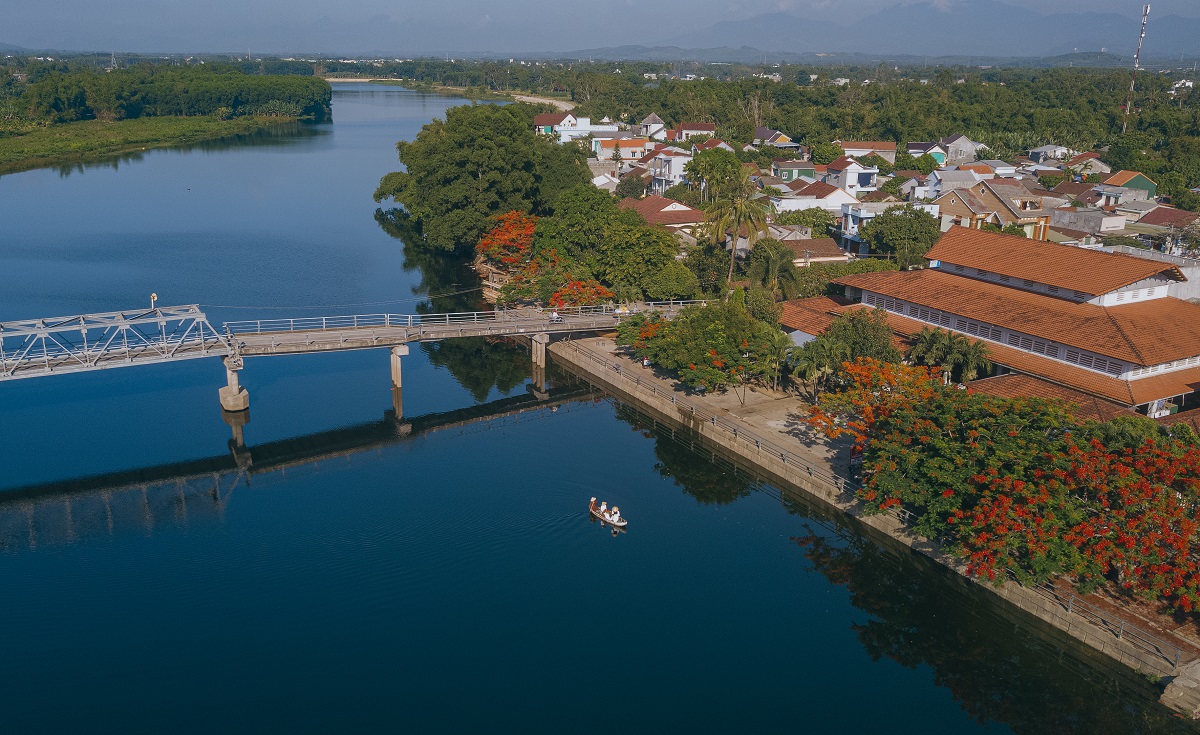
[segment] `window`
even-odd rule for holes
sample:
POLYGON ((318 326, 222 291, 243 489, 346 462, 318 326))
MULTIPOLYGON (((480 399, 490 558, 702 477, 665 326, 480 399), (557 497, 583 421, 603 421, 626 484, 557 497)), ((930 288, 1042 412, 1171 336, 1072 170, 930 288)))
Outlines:
POLYGON ((1035 282, 1031 280, 1027 279, 1023 279, 1023 286, 1027 288, 1031 288, 1035 286, 1035 282))
POLYGON ((966 330, 968 326, 968 322, 963 319, 956 319, 955 328, 961 331, 966 330))
POLYGON ((1009 276, 1004 275, 999 277, 999 281, 1003 283, 1008 283, 1010 279, 1009 276))
POLYGON ((1084 293, 1077 291, 1073 292, 1075 298, 1082 300, 1087 299, 1088 295, 1084 293))
POLYGON ((1052 294, 1056 294, 1059 292, 1059 288, 1056 286, 1048 286, 1047 291, 1052 294))
POLYGON ((956 272, 960 272, 964 271, 964 266, 960 265, 956 265, 955 264, 954 269, 956 272))
POLYGON ((1140 292, 1140 290, 1134 290, 1130 292, 1131 296, 1131 299, 1135 300, 1139 298, 1140 292))
POLYGON ((1146 292, 1147 297, 1151 297, 1155 295, 1157 289, 1154 287, 1152 287, 1147 289, 1147 294, 1146 292))
POLYGON ((1125 292, 1121 291, 1120 291, 1116 293, 1115 301, 1119 302, 1124 300, 1125 296, 1125 292))
POLYGON ((987 270, 977 269, 975 270, 976 275, 982 277, 986 277, 988 274, 987 270))
POLYGON ((990 338, 994 341, 1000 341, 1002 337, 1002 333, 1000 329, 995 327, 990 328, 990 338))

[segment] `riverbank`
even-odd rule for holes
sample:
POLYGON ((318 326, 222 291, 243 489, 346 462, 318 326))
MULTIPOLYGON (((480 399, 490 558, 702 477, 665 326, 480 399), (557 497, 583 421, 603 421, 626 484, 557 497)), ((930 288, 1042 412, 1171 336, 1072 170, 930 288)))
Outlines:
POLYGON ((574 109, 575 103, 567 100, 522 93, 489 90, 482 88, 448 86, 408 79, 325 77, 324 80, 331 83, 338 82, 374 83, 395 86, 400 86, 421 91, 449 96, 462 97, 474 100, 512 100, 534 104, 546 104, 564 112, 574 109))
POLYGON ((1024 587, 1012 581, 998 587, 967 577, 962 561, 942 551, 938 544, 910 533, 900 518, 892 515, 868 515, 855 497, 855 484, 839 475, 838 468, 845 467, 845 447, 831 445, 802 422, 802 405, 793 400, 780 400, 764 394, 749 392, 744 405, 730 394, 714 396, 684 396, 675 382, 637 365, 605 337, 553 343, 548 350, 558 364, 658 418, 698 433, 702 439, 734 454, 783 483, 781 487, 798 489, 808 498, 845 513, 871 533, 925 555, 964 579, 988 590, 1054 628, 1114 660, 1156 680, 1178 679, 1178 684, 1168 687, 1162 701, 1169 707, 1193 717, 1200 708, 1200 691, 1189 685, 1200 658, 1200 644, 1154 621, 1120 609, 1098 594, 1081 597, 1065 586, 1024 587))
POLYGON ((176 146, 249 134, 287 122, 295 122, 294 118, 246 116, 223 121, 210 116, 168 117, 163 116, 116 121, 92 120, 54 125, 0 138, 0 175, 58 165, 86 163, 129 152, 176 146))

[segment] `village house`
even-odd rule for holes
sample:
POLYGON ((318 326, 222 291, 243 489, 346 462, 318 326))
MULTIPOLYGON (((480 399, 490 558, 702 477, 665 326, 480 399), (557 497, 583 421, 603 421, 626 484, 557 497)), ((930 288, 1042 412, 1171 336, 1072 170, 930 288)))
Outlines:
POLYGON ((878 186, 879 168, 874 166, 866 166, 860 163, 852 157, 847 155, 839 158, 827 165, 825 181, 830 184, 849 193, 857 198, 861 195, 876 190, 878 186))
POLYGON ((735 154, 736 152, 734 148, 724 141, 716 138, 710 138, 700 143, 693 145, 693 153, 696 153, 720 148, 735 154))
POLYGON ((771 174, 786 182, 791 182, 803 177, 815 179, 816 171, 813 164, 809 161, 801 161, 782 159, 773 159, 771 170, 771 174))
POLYGON ((633 135, 640 137, 645 137, 654 140, 662 141, 666 139, 666 127, 665 123, 657 114, 651 113, 638 124, 631 126, 630 131, 633 135))
POLYGON ((926 180, 925 187, 928 193, 928 198, 936 199, 951 190, 971 187, 983 180, 979 175, 971 171, 949 170, 938 169, 932 172, 926 180))
POLYGON ((858 202, 851 204, 844 204, 841 209, 840 227, 837 232, 841 240, 841 247, 848 252, 862 256, 869 254, 869 245, 861 236, 861 228, 876 217, 895 207, 909 207, 926 212, 936 218, 940 215, 938 204, 894 202, 858 202))
POLYGON ((1048 161, 1060 161, 1073 155, 1075 153, 1065 146, 1050 144, 1032 149, 1028 151, 1028 158, 1034 163, 1042 163, 1048 161))
POLYGON ((938 142, 909 142, 906 147, 907 154, 915 157, 919 157, 926 154, 930 155, 940 165, 945 165, 947 158, 946 152, 938 142))
POLYGON ((973 141, 963 135, 958 134, 942 138, 937 141, 938 145, 946 152, 946 165, 957 165, 961 163, 970 162, 978 159, 980 150, 987 148, 981 144, 973 141))
POLYGON ((680 202, 655 195, 651 195, 641 199, 627 198, 618 203, 620 208, 636 211, 650 224, 663 227, 677 233, 689 231, 703 223, 705 218, 705 213, 680 202))
POLYGON ((998 373, 1020 373, 1050 386, 1063 387, 1156 417, 1197 403, 1196 387, 1200 384, 1200 306, 1167 295, 1171 284, 1186 282, 1186 276, 1173 264, 957 227, 950 229, 926 255, 930 268, 915 271, 864 273, 840 277, 833 282, 846 288, 845 299, 812 305, 795 302, 793 309, 826 309, 831 314, 862 307, 884 309, 895 333, 908 339, 925 327, 940 327, 986 343, 998 373))
POLYGON ((840 248, 835 239, 828 237, 806 239, 781 239, 781 241, 791 249, 795 256, 793 263, 796 267, 808 267, 813 264, 847 262, 852 259, 851 255, 840 248))
POLYGON ((1112 170, 1109 165, 1100 160, 1099 154, 1092 152, 1085 152, 1077 155, 1066 161, 1066 167, 1073 170, 1079 174, 1084 176, 1092 174, 1109 174, 1112 170))
POLYGON ((770 197, 778 213, 797 211, 812 208, 820 208, 839 216, 843 204, 856 203, 857 199, 849 193, 828 183, 819 181, 809 183, 803 180, 797 180, 790 183, 781 195, 770 197))
POLYGON ((716 132, 716 125, 713 123, 682 123, 673 129, 669 129, 665 131, 665 139, 669 142, 680 142, 685 141, 693 137, 704 136, 715 136, 716 132))
POLYGON ((1094 235, 1107 235, 1123 230, 1126 225, 1126 217, 1098 208, 1068 207, 1055 208, 1051 212, 1051 226, 1057 228, 1064 228, 1075 230, 1094 235))
POLYGON ((633 138, 625 139, 617 138, 607 139, 599 138, 592 140, 592 147, 597 159, 604 160, 614 159, 614 152, 619 152, 620 160, 625 163, 634 162, 638 160, 646 154, 652 145, 651 140, 644 138, 633 138))
MULTIPOLYGON (((995 178, 981 181, 967 189, 973 193, 986 212, 994 216, 984 220, 998 226, 1017 225, 1024 229, 1027 237, 1037 240, 1047 239, 1051 213, 1042 197, 1032 193, 1019 180, 995 178)), ((1055 206, 1063 201, 1054 198, 1055 206)))
POLYGON ((1104 186, 1140 189, 1146 191, 1149 199, 1157 196, 1157 183, 1140 172, 1125 170, 1121 170, 1107 177, 1103 181, 1104 186))
POLYGON ((546 113, 535 116, 534 121, 534 130, 536 134, 547 135, 558 138, 560 143, 565 143, 597 133, 615 133, 620 129, 616 123, 601 123, 593 124, 589 117, 576 117, 569 113, 546 113))
POLYGON ((692 154, 688 151, 672 147, 661 147, 652 153, 652 157, 648 162, 648 169, 652 177, 651 189, 655 194, 660 194, 670 187, 687 181, 685 167, 693 158, 692 154))
POLYGON ((756 128, 755 137, 752 143, 757 146, 768 145, 781 149, 800 150, 801 146, 779 130, 760 126, 756 128))
POLYGON ((872 154, 877 155, 892 164, 895 164, 897 148, 896 143, 884 141, 847 141, 835 140, 834 143, 840 146, 848 157, 864 157, 872 154))

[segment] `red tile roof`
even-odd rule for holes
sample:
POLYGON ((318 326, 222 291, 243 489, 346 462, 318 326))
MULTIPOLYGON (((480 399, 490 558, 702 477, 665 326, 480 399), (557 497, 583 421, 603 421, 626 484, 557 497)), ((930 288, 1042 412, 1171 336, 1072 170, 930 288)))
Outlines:
POLYGON ((1099 160, 1100 157, 1098 153, 1092 152, 1085 152, 1079 154, 1072 158, 1067 163, 1068 166, 1074 166, 1091 159, 1099 160))
POLYGON ((1117 186, 1123 186, 1138 176, 1142 176, 1153 183, 1155 183, 1142 173, 1136 171, 1122 170, 1113 174, 1103 181, 1104 185, 1117 186))
POLYGON ((716 124, 712 123, 681 123, 676 129, 680 131, 700 131, 715 132, 716 128, 716 124))
POLYGON ((561 113, 543 113, 535 116, 534 121, 534 125, 539 127, 546 126, 553 126, 561 123, 570 115, 561 113))
POLYGON ((792 249, 798 259, 802 260, 807 257, 812 259, 847 258, 846 252, 841 249, 833 238, 822 237, 818 238, 795 240, 787 240, 783 243, 792 249))
POLYGON ((1031 397, 1063 401, 1071 406, 1072 412, 1079 420, 1107 421, 1115 417, 1133 415, 1129 407, 1071 388, 1041 379, 1034 376, 1016 373, 1011 373, 1006 375, 987 378, 974 381, 968 385, 969 391, 1005 398, 1031 397))
POLYGON ((812 183, 804 184, 804 182, 792 182, 792 184, 802 184, 798 187, 791 187, 797 196, 812 196, 818 199, 823 199, 839 191, 838 187, 832 185, 824 182, 817 181, 812 183))
MULTIPOLYGON (((1184 395, 1200 389, 1200 368, 1193 368, 1129 382, 994 342, 986 341, 993 362, 1017 371, 1034 375, 1049 381, 1130 406, 1145 404, 1158 399, 1184 395)), ((915 334, 929 325, 914 319, 890 313, 886 319, 896 333, 905 337, 915 334)), ((856 305, 842 309, 869 308, 862 305, 856 305)), ((963 336, 974 341, 982 341, 968 335, 963 336)))
POLYGON ((1195 223, 1200 219, 1200 213, 1192 212, 1171 207, 1160 206, 1150 211, 1138 220, 1138 224, 1142 224, 1166 227, 1186 227, 1195 223))
POLYGON ((911 272, 882 272, 847 275, 835 280, 838 284, 855 287, 953 314, 1142 366, 1151 366, 1200 355, 1200 305, 1169 297, 1110 307, 1074 302, 1003 286, 932 269, 911 272))
POLYGON ((652 195, 640 200, 632 198, 623 199, 618 206, 623 209, 631 209, 637 212, 650 224, 669 226, 677 226, 700 223, 704 221, 705 214, 699 210, 692 208, 670 199, 656 195, 652 195), (677 209, 668 210, 673 204, 677 209))
POLYGON ((1052 191, 1074 197, 1076 197, 1093 189, 1097 185, 1080 182, 1076 182, 1069 180, 1064 180, 1055 186, 1052 191))
POLYGON ((852 303, 841 297, 821 297, 784 301, 780 324, 790 330, 798 330, 811 335, 819 335, 831 326, 841 308, 852 303))
POLYGON ((1104 294, 1170 270, 1170 276, 1180 281, 1187 280, 1175 266, 1125 255, 1096 251, 1032 240, 1027 238, 955 226, 945 233, 925 256, 928 260, 937 260, 1094 295, 1104 294))
POLYGON ((841 156, 825 166, 828 171, 844 171, 852 164, 862 165, 857 162, 852 156, 841 156))

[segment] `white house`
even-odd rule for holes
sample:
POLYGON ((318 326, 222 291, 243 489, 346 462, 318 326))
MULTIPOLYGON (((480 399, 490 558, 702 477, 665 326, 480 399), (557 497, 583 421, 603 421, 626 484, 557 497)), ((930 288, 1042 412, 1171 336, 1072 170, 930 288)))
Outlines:
POLYGON ((631 127, 631 132, 635 135, 661 141, 666 139, 666 126, 664 121, 655 113, 651 113, 637 125, 631 127))
POLYGON ((540 134, 557 136, 561 144, 596 133, 616 133, 620 127, 614 123, 599 123, 593 124, 589 117, 576 117, 567 112, 558 114, 542 114, 535 117, 534 122, 534 131, 540 134))
POLYGON ((839 214, 843 205, 858 202, 853 195, 826 182, 812 182, 796 181, 789 184, 781 196, 775 196, 771 198, 778 212, 798 211, 813 208, 820 208, 835 214, 839 214))
POLYGON ((622 139, 618 138, 604 139, 598 138, 592 140, 592 149, 598 159, 605 160, 613 159, 614 151, 619 151, 621 162, 630 162, 638 160, 648 152, 652 145, 648 138, 634 138, 622 139))
POLYGON ((877 190, 879 169, 873 166, 865 166, 850 156, 843 156, 827 165, 826 182, 849 193, 857 198, 862 195, 877 190))
POLYGON ((953 189, 969 188, 983 179, 974 171, 945 170, 936 170, 927 178, 926 185, 929 199, 936 199, 944 193, 953 189))
POLYGON ((1047 161, 1060 161, 1074 155, 1074 152, 1064 146, 1052 144, 1048 144, 1027 151, 1029 158, 1036 163, 1041 163, 1047 161))
POLYGON ((667 189, 677 184, 686 182, 685 166, 693 157, 690 152, 675 147, 665 147, 658 150, 649 162, 648 168, 652 177, 651 190, 657 194, 661 194, 667 189))

